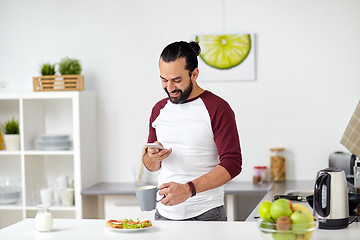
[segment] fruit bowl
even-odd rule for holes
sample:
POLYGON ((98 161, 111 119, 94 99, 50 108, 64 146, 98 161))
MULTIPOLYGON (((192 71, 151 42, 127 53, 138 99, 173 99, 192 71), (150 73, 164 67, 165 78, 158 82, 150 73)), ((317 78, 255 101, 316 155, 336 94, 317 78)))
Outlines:
POLYGON ((318 222, 317 220, 311 221, 313 222, 305 223, 291 224, 290 229, 288 230, 277 230, 276 223, 268 220, 260 219, 258 222, 257 226, 263 239, 266 240, 310 240, 314 231, 318 228, 318 222))

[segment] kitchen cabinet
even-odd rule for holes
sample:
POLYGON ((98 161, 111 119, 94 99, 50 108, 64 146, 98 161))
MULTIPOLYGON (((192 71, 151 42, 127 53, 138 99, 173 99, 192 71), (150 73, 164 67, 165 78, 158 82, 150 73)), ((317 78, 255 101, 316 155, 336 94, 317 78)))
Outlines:
POLYGON ((20 199, 16 204, 0 204, 0 228, 30 217, 35 217, 36 211, 36 205, 40 203, 40 189, 46 187, 55 189, 57 176, 66 176, 73 181, 75 202, 73 206, 62 206, 58 201, 54 201, 50 208, 54 218, 82 218, 87 206, 91 207, 81 195, 81 190, 94 184, 97 180, 96 120, 96 105, 95 92, 72 92, 40 92, 18 93, 0 93, 0 123, 7 121, 13 117, 19 121, 20 133, 20 151, 14 151, 0 150, 0 182, 8 181, 17 182, 21 190, 20 199), (72 141, 72 148, 64 150, 46 150, 38 149, 35 143, 40 136, 47 135, 65 135, 69 135, 72 141))

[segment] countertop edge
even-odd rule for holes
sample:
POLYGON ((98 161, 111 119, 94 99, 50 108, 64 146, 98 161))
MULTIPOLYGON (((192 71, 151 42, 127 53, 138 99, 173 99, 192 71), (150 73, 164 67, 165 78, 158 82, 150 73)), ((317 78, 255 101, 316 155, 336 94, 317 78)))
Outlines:
MULTIPOLYGON (((81 195, 85 196, 108 195, 130 195, 135 194, 136 183, 107 182, 99 182, 87 188, 85 188, 81 191, 81 195)), ((237 195, 242 194, 252 194, 261 195, 266 194, 270 190, 272 186, 272 182, 268 182, 260 184, 255 184, 252 182, 239 182, 231 181, 227 183, 226 182, 224 190, 225 194, 237 195)), ((158 185, 155 183, 150 183, 148 184, 141 184, 144 185, 158 185)))

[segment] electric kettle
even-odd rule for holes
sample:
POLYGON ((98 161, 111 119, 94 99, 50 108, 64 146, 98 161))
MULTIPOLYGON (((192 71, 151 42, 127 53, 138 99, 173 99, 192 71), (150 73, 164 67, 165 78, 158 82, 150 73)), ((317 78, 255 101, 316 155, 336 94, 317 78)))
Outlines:
POLYGON ((314 190, 314 195, 313 208, 315 212, 315 216, 318 218, 319 224, 319 228, 324 229, 338 229, 347 228, 349 221, 348 191, 347 186, 347 182, 345 174, 343 170, 336 168, 327 168, 319 171, 316 180, 314 190))

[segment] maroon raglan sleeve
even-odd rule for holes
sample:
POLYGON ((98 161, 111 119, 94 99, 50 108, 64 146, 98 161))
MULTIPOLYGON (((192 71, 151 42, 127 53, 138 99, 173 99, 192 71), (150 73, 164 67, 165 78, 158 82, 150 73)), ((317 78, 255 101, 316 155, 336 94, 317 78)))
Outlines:
POLYGON ((156 119, 159 115, 160 114, 160 110, 166 105, 167 101, 167 99, 164 99, 160 101, 153 107, 149 122, 149 128, 148 143, 152 143, 156 141, 157 141, 156 131, 152 126, 152 124, 156 119))
POLYGON ((214 136, 214 140, 216 144, 220 160, 219 165, 223 166, 229 173, 232 179, 240 173, 242 169, 242 158, 239 137, 236 124, 234 112, 226 101, 210 92, 206 92, 202 98, 209 113, 211 121, 212 129, 214 136))

